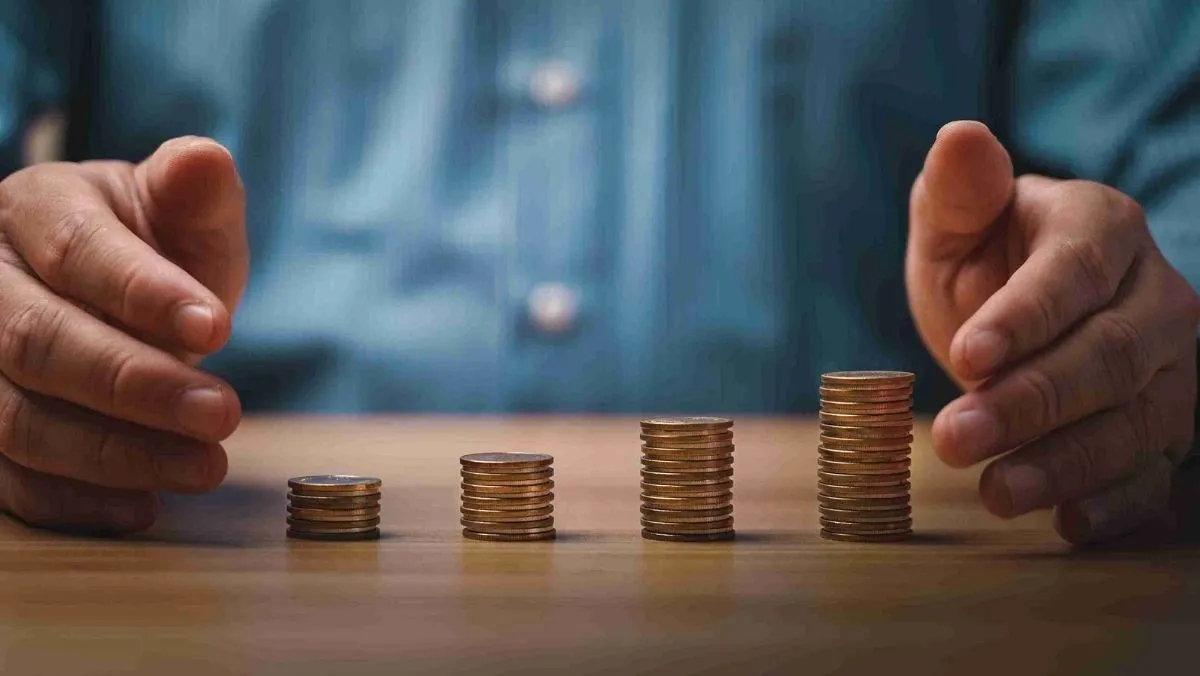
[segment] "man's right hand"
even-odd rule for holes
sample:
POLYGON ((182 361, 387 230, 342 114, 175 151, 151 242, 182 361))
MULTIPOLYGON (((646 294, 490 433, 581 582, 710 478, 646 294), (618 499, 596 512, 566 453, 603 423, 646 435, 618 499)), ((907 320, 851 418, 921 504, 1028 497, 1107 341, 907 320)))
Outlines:
POLYGON ((249 275, 243 192, 231 154, 213 140, 190 137, 170 140, 139 166, 121 162, 53 163, 29 167, 0 182, 0 508, 35 526, 128 533, 149 527, 158 515, 155 491, 200 492, 215 488, 225 476, 228 460, 219 442, 235 430, 242 411, 231 386, 194 367, 201 357, 219 350, 230 336, 231 320, 249 275))

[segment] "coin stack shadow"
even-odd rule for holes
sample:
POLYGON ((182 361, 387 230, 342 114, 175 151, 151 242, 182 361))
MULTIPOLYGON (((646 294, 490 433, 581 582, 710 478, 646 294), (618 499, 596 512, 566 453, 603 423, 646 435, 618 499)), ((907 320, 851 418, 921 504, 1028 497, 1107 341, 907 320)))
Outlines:
POLYGON ((462 484, 461 524, 463 537, 474 540, 512 542, 553 540, 556 536, 553 514, 553 457, 545 454, 511 453, 471 453, 460 458, 462 484))
POLYGON ((907 539, 912 533, 910 498, 910 454, 913 420, 911 409, 914 375, 906 372, 876 371, 826 373, 820 378, 820 440, 818 464, 818 496, 822 537, 833 540, 855 542, 893 542, 907 539))
POLYGON ((641 422, 642 457, 641 478, 641 513, 642 537, 650 540, 697 542, 728 540, 735 537, 732 512, 733 439, 732 420, 712 417, 684 417, 680 418, 651 418, 641 422))
POLYGON ((314 540, 371 540, 379 538, 381 481, 376 478, 341 475, 317 475, 289 479, 287 537, 314 540))

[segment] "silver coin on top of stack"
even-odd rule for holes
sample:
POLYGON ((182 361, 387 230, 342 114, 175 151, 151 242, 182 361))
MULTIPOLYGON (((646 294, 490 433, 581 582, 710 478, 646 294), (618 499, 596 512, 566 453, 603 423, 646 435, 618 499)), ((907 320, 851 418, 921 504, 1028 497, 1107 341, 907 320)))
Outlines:
POLYGON ((464 455, 460 459, 462 484, 461 524, 463 537, 474 540, 512 542, 553 540, 556 536, 553 514, 553 457, 545 454, 494 452, 464 455))
POLYGON ((664 541, 707 542, 733 539, 735 535, 732 512, 733 438, 732 419, 710 417, 681 417, 677 418, 651 418, 641 422, 642 457, 641 462, 641 521, 643 538, 664 541))
POLYGON ((317 540, 370 540, 379 539, 381 480, 376 478, 344 475, 317 475, 289 479, 287 534, 290 538, 317 540))
POLYGON ((821 377, 820 398, 820 440, 818 464, 818 497, 822 538, 852 542, 894 542, 907 539, 912 533, 910 498, 910 445, 912 441, 912 398, 914 373, 889 371, 828 372, 821 377))

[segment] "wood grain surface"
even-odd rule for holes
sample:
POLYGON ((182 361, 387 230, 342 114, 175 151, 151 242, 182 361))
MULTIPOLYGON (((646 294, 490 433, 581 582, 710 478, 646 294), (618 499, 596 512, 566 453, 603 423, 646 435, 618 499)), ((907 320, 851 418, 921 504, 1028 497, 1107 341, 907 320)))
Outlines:
POLYGON ((1057 539, 1045 512, 1005 523, 986 514, 974 493, 978 472, 947 470, 930 452, 926 423, 918 428, 913 471, 915 538, 901 545, 845 545, 819 539, 815 498, 816 425, 809 419, 738 419, 735 428, 735 514, 739 540, 729 544, 648 543, 638 536, 638 426, 633 418, 522 417, 518 418, 400 417, 367 419, 274 418, 248 420, 228 444, 232 466, 225 486, 209 496, 167 498, 162 522, 141 537, 107 540, 40 532, 0 518, 0 674, 145 674, 642 673, 875 673, 918 674, 1193 673, 1200 611, 1200 555, 1188 545, 1074 550, 1057 539), (486 450, 542 451, 555 455, 557 543, 502 544, 463 541, 458 526, 458 456, 486 450), (284 539, 286 480, 293 475, 330 472, 369 474, 384 479, 383 540, 371 543, 312 543, 284 539))

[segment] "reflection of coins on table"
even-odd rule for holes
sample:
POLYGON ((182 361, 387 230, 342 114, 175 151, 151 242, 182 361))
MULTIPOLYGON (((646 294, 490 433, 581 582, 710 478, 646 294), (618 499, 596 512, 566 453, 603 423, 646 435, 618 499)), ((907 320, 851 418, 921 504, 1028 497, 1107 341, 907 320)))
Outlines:
POLYGON ((553 513, 553 456, 542 454, 495 452, 465 455, 460 458, 461 498, 460 521, 465 539, 499 542, 518 542, 551 540, 556 538, 553 513))
POLYGON ((732 420, 718 417, 647 418, 641 422, 642 457, 641 462, 641 515, 642 534, 645 539, 681 542, 707 542, 732 539, 734 535, 732 511, 733 441, 732 420))
POLYGON ((379 538, 381 482, 378 478, 347 475, 317 475, 289 479, 287 534, 289 538, 320 540, 370 540, 379 538))
POLYGON ((913 418, 911 412, 914 377, 911 373, 892 371, 853 371, 823 374, 819 391, 821 405, 817 481, 821 531, 822 538, 847 542, 894 542, 911 536, 910 463, 913 418))

